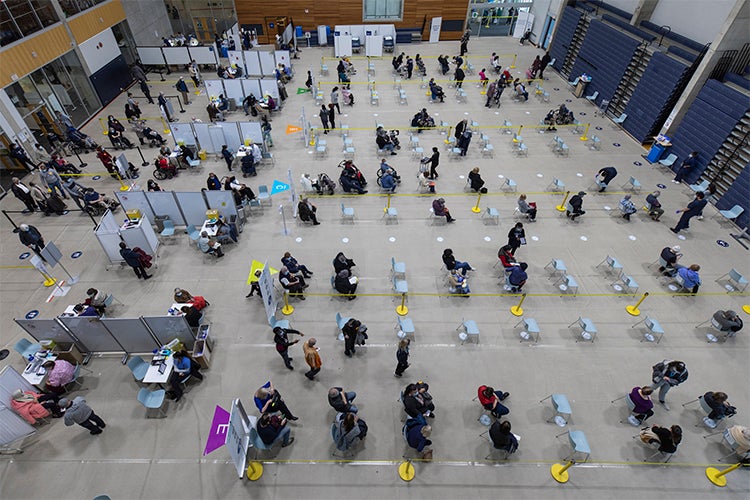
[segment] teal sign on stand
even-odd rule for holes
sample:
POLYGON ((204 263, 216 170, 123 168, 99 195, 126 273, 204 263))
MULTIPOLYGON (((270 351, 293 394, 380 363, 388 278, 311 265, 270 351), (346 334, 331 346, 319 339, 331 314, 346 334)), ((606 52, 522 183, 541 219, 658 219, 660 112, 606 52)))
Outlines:
POLYGON ((290 186, 287 184, 277 180, 274 180, 270 194, 273 195, 290 189, 290 186))

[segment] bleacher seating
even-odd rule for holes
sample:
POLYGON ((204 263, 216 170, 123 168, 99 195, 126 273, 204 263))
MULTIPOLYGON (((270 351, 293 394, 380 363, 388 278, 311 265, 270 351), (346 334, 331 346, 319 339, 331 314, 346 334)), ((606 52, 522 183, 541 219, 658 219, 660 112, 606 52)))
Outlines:
MULTIPOLYGON (((690 49, 700 52, 704 49, 702 44, 672 31, 669 31, 664 34, 664 37, 674 41, 690 49)), ((660 33, 660 29, 661 27, 650 21, 643 21, 639 24, 643 27, 656 33, 660 33)))
POLYGON ((747 227, 750 222, 750 201, 746 193, 750 192, 750 169, 745 167, 739 175, 731 185, 727 191, 716 204, 717 209, 727 210, 737 204, 745 210, 735 219, 735 223, 740 227, 747 227))
POLYGON ((648 42, 652 42, 656 37, 649 33, 639 29, 622 20, 608 14, 605 14, 601 17, 608 22, 613 24, 624 30, 641 38, 648 41, 648 42))
POLYGON ((692 63, 697 59, 698 55, 688 51, 679 46, 675 45, 672 45, 667 48, 667 52, 673 53, 674 54, 692 63))
POLYGON ((554 69, 560 71, 565 60, 568 48, 570 45, 576 30, 579 20, 583 14, 574 8, 569 6, 564 9, 563 17, 558 21, 556 33, 549 51, 551 57, 555 59, 554 69))

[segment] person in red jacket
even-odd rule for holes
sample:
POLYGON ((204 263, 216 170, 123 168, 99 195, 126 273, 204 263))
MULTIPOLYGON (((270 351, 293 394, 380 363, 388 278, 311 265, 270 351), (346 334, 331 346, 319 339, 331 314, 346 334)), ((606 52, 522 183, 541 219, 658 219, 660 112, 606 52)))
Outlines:
POLYGON ((510 395, 508 392, 496 391, 492 386, 482 385, 478 387, 478 400, 486 410, 490 411, 494 417, 499 418, 504 415, 508 414, 510 410, 500 402, 505 400, 510 395))

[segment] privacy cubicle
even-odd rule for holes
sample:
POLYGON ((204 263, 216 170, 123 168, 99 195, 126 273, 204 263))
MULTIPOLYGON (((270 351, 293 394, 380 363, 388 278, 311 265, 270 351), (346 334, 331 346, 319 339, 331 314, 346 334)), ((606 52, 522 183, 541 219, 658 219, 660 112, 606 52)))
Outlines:
POLYGON ((169 123, 173 140, 178 144, 183 144, 198 149, 204 150, 208 153, 217 154, 221 152, 222 145, 226 145, 235 152, 240 146, 250 141, 259 145, 263 145, 263 134, 259 122, 221 122, 213 124, 203 123, 169 123))
POLYGON ((382 56, 382 45, 384 36, 390 36, 396 39, 396 30, 394 24, 372 25, 336 25, 334 28, 334 49, 336 57, 352 56, 352 38, 358 38, 364 50, 364 55, 374 57, 378 57, 382 56))
POLYGON ((181 65, 187 65, 193 60, 198 64, 210 64, 215 65, 219 63, 215 52, 215 48, 212 46, 203 46, 163 47, 136 47, 141 64, 148 66, 181 65))

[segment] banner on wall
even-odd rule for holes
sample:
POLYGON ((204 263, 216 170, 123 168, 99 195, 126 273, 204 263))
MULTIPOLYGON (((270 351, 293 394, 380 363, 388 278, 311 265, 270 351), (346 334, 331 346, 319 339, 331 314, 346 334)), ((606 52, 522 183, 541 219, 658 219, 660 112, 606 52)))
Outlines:
POLYGON ((434 17, 431 21, 430 36, 429 43, 437 43, 439 40, 441 31, 442 21, 442 17, 434 17))

